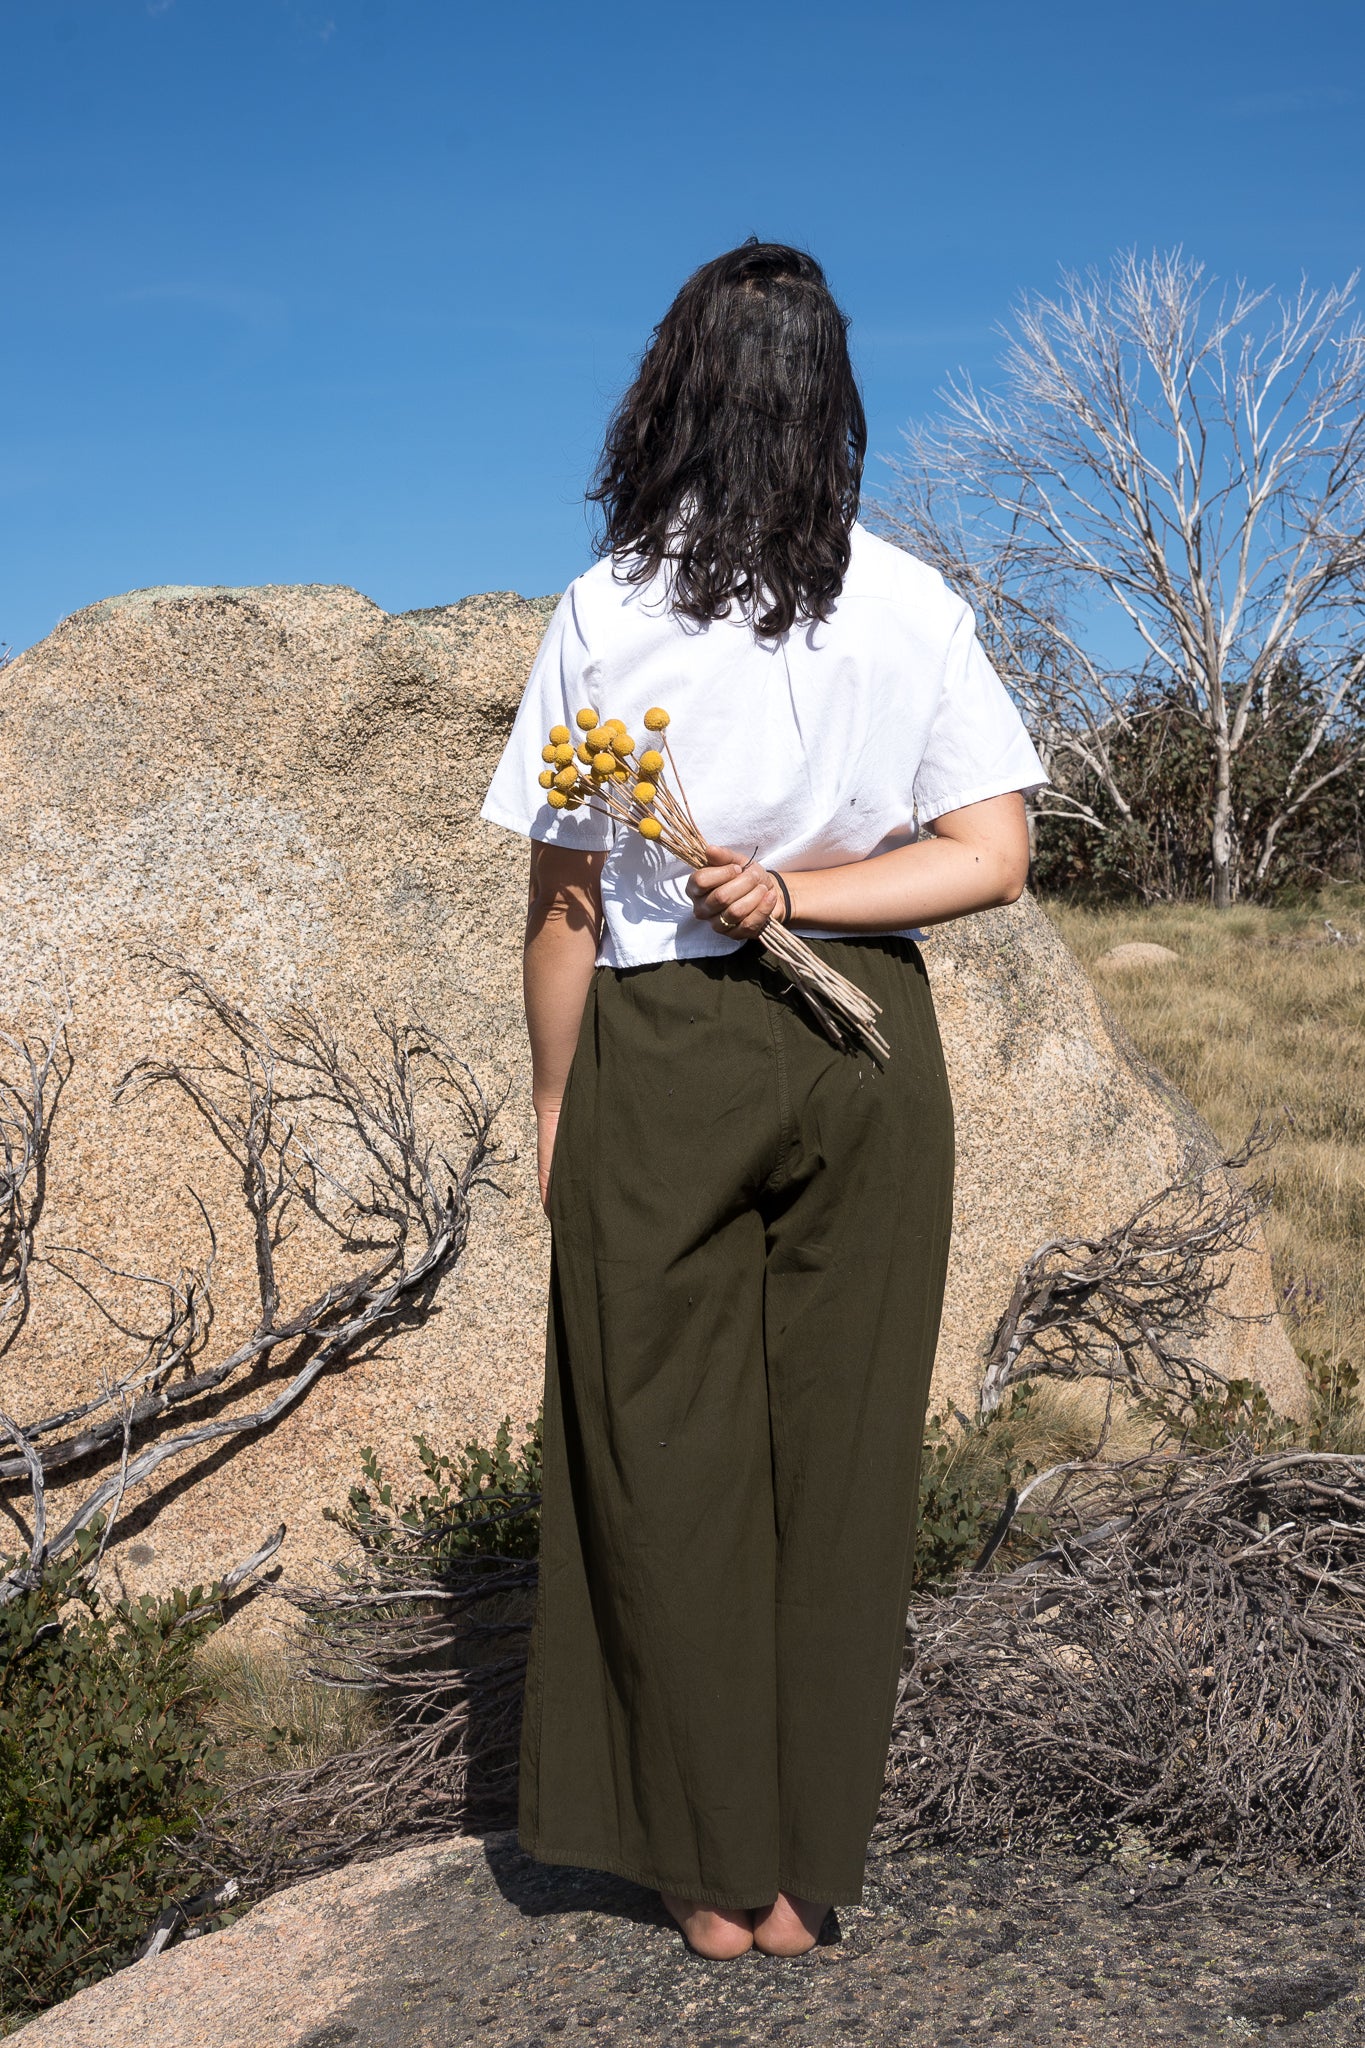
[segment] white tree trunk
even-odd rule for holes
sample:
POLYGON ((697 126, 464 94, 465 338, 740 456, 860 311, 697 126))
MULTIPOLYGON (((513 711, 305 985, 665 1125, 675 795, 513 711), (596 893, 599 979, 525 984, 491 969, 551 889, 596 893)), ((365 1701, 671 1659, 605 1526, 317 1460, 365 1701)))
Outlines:
POLYGON ((1211 833, 1212 901, 1216 908, 1226 909, 1232 904, 1236 891, 1231 823, 1232 805, 1231 776, 1231 751, 1224 736, 1214 735, 1215 781, 1211 833))

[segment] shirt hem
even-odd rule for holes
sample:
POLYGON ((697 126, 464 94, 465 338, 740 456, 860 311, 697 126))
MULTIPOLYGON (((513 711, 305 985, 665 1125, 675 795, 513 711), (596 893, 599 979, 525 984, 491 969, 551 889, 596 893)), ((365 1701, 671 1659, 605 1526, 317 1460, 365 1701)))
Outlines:
MULTIPOLYGON (((746 944, 763 945, 760 938, 752 941, 741 939, 648 953, 629 958, 620 957, 613 953, 600 955, 595 963, 598 968, 626 971, 645 966, 663 964, 668 962, 722 958, 737 952, 746 944)), ((899 937, 922 942, 927 935, 920 926, 907 926, 881 931, 816 929, 794 924, 788 928, 794 935, 813 942, 834 940, 885 937, 899 937)))

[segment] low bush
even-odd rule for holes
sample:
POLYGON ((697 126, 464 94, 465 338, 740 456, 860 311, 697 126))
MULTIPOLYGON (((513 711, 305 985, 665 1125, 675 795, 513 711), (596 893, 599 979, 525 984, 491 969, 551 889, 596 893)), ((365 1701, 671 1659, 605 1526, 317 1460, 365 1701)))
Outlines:
POLYGON ((881 1837, 893 1846, 954 1841, 1032 1849, 1058 1844, 1104 1854, 1138 1831, 1151 1852, 1265 1864, 1286 1858, 1358 1871, 1365 1867, 1365 1767, 1357 1737, 1365 1704, 1365 1459, 1239 1440, 1208 1451, 1163 1452, 1135 1467, 1094 1470, 1053 1521, 1053 1540, 1024 1572, 964 1578, 947 1598, 917 1602, 910 1615, 916 1650, 902 1680, 880 1820, 881 1837))
MULTIPOLYGON (((1019 1427, 1037 1397, 1034 1385, 1017 1389, 995 1418, 982 1425, 954 1412, 931 1414, 926 1423, 920 1475, 918 1536, 915 1558, 915 1586, 923 1591, 950 1583, 981 1554, 1000 1517, 1016 1500, 1019 1488, 1040 1469, 1021 1444, 1019 1427)), ((1041 1527, 1036 1516, 1012 1517, 1009 1538, 1014 1551, 1029 1542, 1041 1527)))
POLYGON ((222 1620, 214 1590, 178 1590, 164 1597, 105 1602, 90 1583, 89 1570, 100 1536, 94 1524, 74 1554, 45 1570, 34 1587, 0 1607, 0 2009, 8 2020, 41 2009, 126 1962, 178 1887, 182 1846, 198 1825, 220 1763, 212 1737, 200 1723, 193 1650, 222 1620))
MULTIPOLYGON (((1365 1869, 1365 1772, 1358 1749, 1365 1625, 1365 1424, 1358 1373, 1344 1359, 1308 1360, 1309 1412, 1301 1419, 1278 1414, 1256 1382, 1236 1380, 1193 1397, 1140 1403, 1126 1419, 1146 1447, 1109 1460, 1082 1459, 1054 1484, 1028 1494, 1038 1517, 1002 1570, 948 1573, 911 1605, 913 1650, 902 1679, 878 1834, 890 1846, 952 1841, 1107 1852, 1140 1839, 1153 1853, 1208 1854, 1253 1865, 1288 1859, 1365 1869)), ((929 1539, 966 1566, 989 1529, 988 1507, 958 1480, 962 1504, 929 1539)), ((974 1431, 977 1472, 992 1472, 1008 1513, 1027 1469, 1010 1458, 1015 1431, 974 1431)))
POLYGON ((393 1484, 385 1478, 373 1447, 364 1447, 359 1455, 365 1482, 350 1488, 346 1510, 324 1509, 325 1516, 352 1535, 368 1563, 409 1557, 415 1545, 425 1565, 438 1571, 458 1561, 524 1559, 539 1554, 539 1507, 542 1472, 542 1418, 539 1411, 519 1449, 513 1451, 511 1417, 502 1418, 491 1449, 471 1439, 456 1458, 437 1453, 422 1435, 413 1439, 426 1485, 397 1502, 393 1484))

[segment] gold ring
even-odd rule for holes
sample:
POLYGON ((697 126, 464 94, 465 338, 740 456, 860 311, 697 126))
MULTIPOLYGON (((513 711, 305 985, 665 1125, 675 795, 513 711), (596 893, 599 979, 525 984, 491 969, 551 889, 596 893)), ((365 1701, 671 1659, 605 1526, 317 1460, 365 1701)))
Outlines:
POLYGON ((734 922, 727 913, 722 912, 717 919, 718 926, 723 930, 729 932, 735 930, 736 926, 734 922))

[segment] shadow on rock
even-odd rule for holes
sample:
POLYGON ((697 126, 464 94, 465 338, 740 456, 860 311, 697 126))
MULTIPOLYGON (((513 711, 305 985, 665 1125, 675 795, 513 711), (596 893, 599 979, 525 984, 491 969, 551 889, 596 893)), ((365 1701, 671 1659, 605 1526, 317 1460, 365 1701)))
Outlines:
MULTIPOLYGON (((506 1902, 527 1917, 595 1913, 678 1932, 655 1891, 609 1873, 537 1862, 520 1848, 514 1831, 485 1837, 484 1852, 488 1868, 506 1902)), ((844 1939, 837 1912, 831 1908, 822 1928, 818 1946, 828 1947, 844 1939)))
POLYGON ((520 1848, 514 1831, 486 1836, 483 1847, 487 1865, 504 1899, 520 1913, 535 1919, 544 1915, 598 1913, 647 1925, 674 1927, 656 1892, 608 1873, 538 1862, 520 1848))

